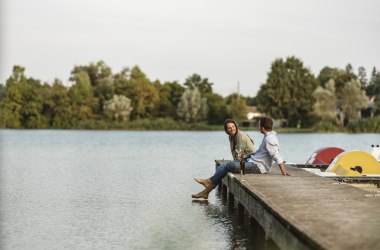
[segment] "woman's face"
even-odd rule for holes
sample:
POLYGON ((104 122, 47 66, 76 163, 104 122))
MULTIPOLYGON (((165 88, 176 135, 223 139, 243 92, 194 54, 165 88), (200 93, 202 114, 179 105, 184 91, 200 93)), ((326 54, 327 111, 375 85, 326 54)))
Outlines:
POLYGON ((231 135, 235 135, 236 133, 236 127, 234 123, 227 123, 226 127, 227 131, 228 134, 231 135))

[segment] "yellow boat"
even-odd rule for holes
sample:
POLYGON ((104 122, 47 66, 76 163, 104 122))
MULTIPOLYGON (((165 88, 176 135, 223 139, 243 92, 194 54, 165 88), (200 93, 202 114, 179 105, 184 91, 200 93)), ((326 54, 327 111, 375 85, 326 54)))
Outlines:
MULTIPOLYGON (((370 177, 371 176, 380 177, 380 162, 379 164, 380 148, 378 144, 376 147, 373 144, 373 149, 371 153, 364 151, 359 150, 345 151, 341 152, 336 155, 330 155, 330 159, 333 159, 324 172, 319 169, 307 167, 303 168, 305 170, 321 176, 366 176, 370 177)), ((326 150, 322 150, 320 149, 314 152, 309 160, 312 159, 318 158, 318 152, 331 152, 331 154, 337 153, 339 151, 326 150)))
POLYGON ((339 176, 380 176, 380 164, 375 157, 371 154, 367 152, 358 150, 354 150, 352 151, 346 151, 341 153, 335 157, 328 167, 325 172, 328 173, 334 173, 339 176))

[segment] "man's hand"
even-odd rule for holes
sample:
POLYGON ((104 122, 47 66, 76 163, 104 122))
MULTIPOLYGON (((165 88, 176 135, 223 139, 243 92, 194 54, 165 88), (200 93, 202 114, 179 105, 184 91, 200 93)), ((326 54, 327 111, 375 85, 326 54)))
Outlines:
POLYGON ((286 169, 284 164, 282 163, 280 164, 279 165, 280 169, 282 173, 282 175, 287 176, 291 176, 287 171, 286 173, 286 169))

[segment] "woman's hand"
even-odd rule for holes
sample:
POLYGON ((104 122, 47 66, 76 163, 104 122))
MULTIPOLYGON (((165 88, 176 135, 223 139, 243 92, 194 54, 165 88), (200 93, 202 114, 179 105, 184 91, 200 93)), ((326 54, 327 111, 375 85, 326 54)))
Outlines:
POLYGON ((246 158, 248 156, 246 154, 242 153, 238 153, 237 156, 238 160, 241 160, 246 158))

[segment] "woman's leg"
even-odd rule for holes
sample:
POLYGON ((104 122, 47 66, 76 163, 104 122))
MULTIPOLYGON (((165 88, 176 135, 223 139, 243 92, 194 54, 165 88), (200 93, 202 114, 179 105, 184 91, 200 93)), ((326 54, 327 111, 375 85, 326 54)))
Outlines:
MULTIPOLYGON (((231 161, 218 167, 218 168, 213 176, 208 179, 199 179, 195 178, 196 181, 204 186, 205 188, 204 190, 197 194, 192 195, 193 198, 201 198, 208 199, 208 196, 211 191, 217 186, 226 175, 229 172, 239 172, 240 170, 240 161, 236 160, 235 161, 231 161)), ((247 174, 248 173, 259 174, 261 173, 258 167, 254 164, 250 162, 246 162, 245 164, 247 174)))
POLYGON ((211 181, 214 187, 218 185, 223 178, 225 177, 228 172, 238 172, 240 168, 240 161, 238 160, 233 160, 235 161, 231 161, 218 167, 216 171, 212 177, 210 177, 210 181, 211 181))
POLYGON ((221 180, 228 172, 232 172, 235 171, 240 168, 240 161, 231 161, 218 167, 214 175, 208 179, 199 179, 195 178, 196 181, 201 184, 205 187, 205 189, 197 194, 193 194, 192 197, 195 198, 199 198, 208 199, 208 196, 211 191, 218 185, 221 180))

